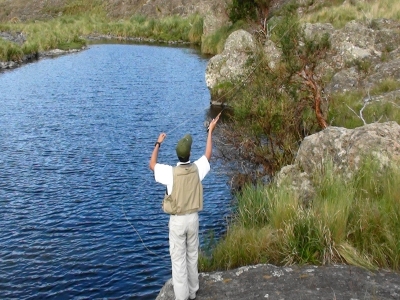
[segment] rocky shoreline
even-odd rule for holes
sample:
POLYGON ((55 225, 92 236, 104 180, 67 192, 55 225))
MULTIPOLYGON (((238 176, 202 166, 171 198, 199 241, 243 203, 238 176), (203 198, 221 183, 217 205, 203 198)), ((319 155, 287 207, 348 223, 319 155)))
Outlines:
POLYGON ((25 55, 22 59, 18 61, 14 61, 0 62, 0 72, 6 70, 14 69, 19 67, 25 64, 33 62, 43 58, 57 57, 57 56, 79 52, 86 49, 87 48, 86 46, 79 49, 63 50, 59 49, 55 49, 47 51, 40 52, 35 54, 25 55))

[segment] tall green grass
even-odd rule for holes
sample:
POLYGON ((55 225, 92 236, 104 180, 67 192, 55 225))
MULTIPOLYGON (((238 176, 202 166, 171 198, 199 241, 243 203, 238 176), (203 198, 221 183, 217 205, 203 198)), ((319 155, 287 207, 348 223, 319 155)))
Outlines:
POLYGON ((272 263, 277 265, 346 263, 371 269, 382 267, 400 271, 400 170, 397 166, 382 167, 371 159, 366 159, 359 169, 350 178, 338 172, 329 162, 313 174, 312 181, 316 189, 315 196, 305 205, 294 190, 289 187, 289 182, 279 187, 275 185, 252 187, 248 185, 237 198, 236 217, 229 226, 226 235, 209 254, 203 253, 198 263, 202 271, 228 269, 244 265, 263 263, 272 263))
POLYGON ((19 61, 22 59, 24 54, 21 48, 16 44, 7 41, 0 38, 0 61, 19 61))

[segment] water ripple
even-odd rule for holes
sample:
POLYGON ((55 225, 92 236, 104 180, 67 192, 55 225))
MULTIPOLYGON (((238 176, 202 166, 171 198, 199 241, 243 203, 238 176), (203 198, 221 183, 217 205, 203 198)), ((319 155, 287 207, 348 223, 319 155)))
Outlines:
MULTIPOLYGON (((168 134, 158 158, 162 163, 175 164, 174 144, 184 133, 191 132, 194 138, 192 153, 195 159, 203 154, 206 138, 203 123, 208 114, 209 94, 204 81, 204 74, 207 61, 189 49, 135 45, 93 45, 86 51, 73 55, 39 61, 0 75, 0 90, 5 92, 0 103, 0 263, 0 299, 88 299, 101 298, 124 299, 129 298, 154 299, 164 282, 170 278, 170 262, 168 248, 168 216, 161 211, 161 203, 164 187, 157 184, 148 168, 148 162, 156 138, 162 130, 168 134)), ((230 195, 225 176, 212 171, 205 179, 205 209, 200 215, 202 236, 212 229, 218 236, 225 231, 225 218, 229 213, 230 195)))

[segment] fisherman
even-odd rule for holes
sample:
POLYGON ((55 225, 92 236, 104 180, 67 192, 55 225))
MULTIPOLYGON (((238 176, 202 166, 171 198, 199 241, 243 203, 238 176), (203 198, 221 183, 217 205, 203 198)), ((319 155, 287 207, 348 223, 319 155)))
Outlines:
POLYGON ((220 114, 211 121, 208 130, 208 135, 206 145, 205 154, 193 163, 190 162, 192 139, 191 135, 187 134, 177 143, 176 151, 179 161, 175 167, 168 165, 157 163, 158 153, 162 143, 166 137, 166 133, 161 133, 158 138, 151 156, 149 167, 154 173, 156 182, 160 183, 166 186, 166 193, 163 202, 163 211, 170 214, 169 225, 169 242, 172 270, 172 282, 176 300, 195 299, 199 288, 198 269, 199 227, 199 222, 198 211, 203 210, 203 188, 201 182, 210 170, 210 161, 212 153, 212 134, 219 119, 220 114))

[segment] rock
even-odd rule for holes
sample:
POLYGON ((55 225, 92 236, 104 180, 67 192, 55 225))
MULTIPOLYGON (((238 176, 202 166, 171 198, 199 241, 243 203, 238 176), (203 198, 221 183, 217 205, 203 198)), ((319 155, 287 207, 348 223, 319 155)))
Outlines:
POLYGON ((0 70, 5 69, 12 69, 17 67, 20 65, 16 62, 12 61, 7 61, 9 62, 0 62, 0 70))
MULTIPOLYGON (((231 300, 256 299, 268 299, 272 300, 291 299, 307 300, 328 299, 379 299, 383 300, 394 299, 400 299, 400 274, 384 270, 370 271, 357 267, 345 265, 317 266, 294 266, 280 267, 268 264, 249 266, 227 271, 206 273, 199 273, 200 287, 195 300, 214 300, 227 299, 231 300)), ((170 279, 164 286, 155 300, 175 300, 173 289, 170 279)))
POLYGON ((371 75, 367 76, 363 82, 363 86, 368 87, 374 86, 375 85, 379 83, 388 78, 392 78, 400 81, 400 58, 396 58, 398 59, 394 59, 389 62, 380 63, 374 66, 371 75))
POLYGON ((296 192, 300 200, 303 204, 307 205, 311 199, 315 196, 315 189, 310 179, 310 175, 305 172, 301 171, 298 165, 289 165, 282 168, 274 179, 279 188, 282 184, 288 184, 292 190, 296 192))
POLYGON ((0 71, 7 69, 13 69, 19 67, 24 64, 31 62, 40 58, 47 57, 54 57, 62 55, 75 53, 83 50, 86 49, 86 45, 80 49, 73 49, 67 50, 55 49, 27 55, 24 55, 21 61, 16 62, 12 61, 4 62, 0 62, 0 71))
POLYGON ((333 30, 329 25, 314 24, 305 26, 305 32, 308 37, 313 36, 314 32, 319 30, 330 34, 331 49, 326 59, 322 63, 324 67, 317 67, 316 69, 320 78, 329 76, 332 80, 326 84, 325 92, 328 97, 331 93, 368 88, 379 82, 390 77, 400 81, 400 76, 398 60, 400 56, 400 22, 392 20, 380 19, 376 19, 367 23, 359 21, 350 21, 343 29, 333 30), (333 76, 328 75, 333 72, 333 76))
POLYGON ((306 39, 320 39, 324 34, 328 34, 330 35, 334 33, 335 29, 332 24, 328 23, 316 23, 310 24, 312 23, 306 23, 303 28, 306 39))
POLYGON ((239 30, 230 34, 226 41, 223 52, 220 54, 216 55, 210 59, 207 65, 205 76, 207 87, 211 90, 219 84, 225 82, 235 82, 245 78, 252 66, 247 66, 248 59, 252 56, 256 48, 256 44, 252 35, 248 32, 244 30, 239 30))
POLYGON ((276 176, 275 180, 278 186, 284 182, 289 181, 291 188, 297 192, 303 203, 308 203, 312 198, 315 192, 310 180, 310 176, 324 164, 327 160, 331 160, 335 170, 339 170, 346 176, 351 176, 358 168, 362 159, 370 155, 378 162, 381 167, 392 165, 400 165, 400 125, 395 122, 388 122, 384 123, 374 123, 353 129, 349 129, 331 126, 315 134, 308 136, 302 141, 293 165, 286 166, 280 170, 276 176))
POLYGON ((325 92, 329 94, 335 93, 340 92, 338 93, 350 91, 356 89, 359 85, 360 79, 361 81, 360 75, 357 71, 355 67, 350 67, 352 68, 343 69, 338 72, 334 75, 329 83, 325 88, 325 92))
POLYGON ((26 35, 21 32, 0 32, 0 38, 2 38, 11 42, 18 43, 16 44, 22 45, 26 40, 26 35))
POLYGON ((341 69, 358 60, 370 59, 376 59, 380 58, 381 53, 376 51, 374 47, 376 32, 359 22, 351 21, 346 25, 344 29, 336 30, 331 34, 330 39, 333 56, 329 59, 336 69, 341 69))
POLYGON ((209 13, 204 16, 203 27, 203 37, 210 35, 220 28, 225 25, 230 24, 230 22, 225 13, 224 18, 221 18, 221 16, 214 13, 209 13))
POLYGON ((374 123, 353 129, 349 129, 331 126, 322 131, 307 137, 302 141, 294 162, 305 172, 310 174, 328 159, 333 159, 334 167, 345 172, 351 172, 357 169, 362 159, 370 154, 379 162, 381 166, 385 166, 390 162, 391 164, 400 162, 400 126, 395 122, 388 122, 384 123, 374 123))
POLYGON ((230 25, 231 23, 228 16, 227 12, 228 6, 227 2, 221 1, 216 1, 210 0, 198 2, 198 7, 197 12, 204 17, 203 26, 203 38, 213 33, 217 30, 226 25, 230 25))
POLYGON ((82 49, 72 49, 68 50, 54 49, 47 51, 41 52, 39 53, 39 57, 44 57, 48 56, 49 57, 53 57, 68 54, 79 52, 87 47, 83 47, 82 49))
MULTIPOLYGON (((354 91, 361 89, 368 90, 389 77, 400 82, 400 22, 392 20, 376 19, 368 22, 360 21, 350 21, 343 29, 336 29, 328 23, 305 24, 303 28, 306 39, 320 39, 324 34, 328 34, 331 47, 326 57, 318 63, 315 69, 315 78, 330 78, 326 83, 322 92, 327 100, 334 93, 354 91)), ((206 82, 212 96, 211 103, 219 106, 220 93, 217 88, 220 83, 240 81, 245 78, 251 71, 252 66, 246 65, 252 54, 251 52, 254 47, 254 40, 251 34, 242 30, 233 33, 228 38, 223 52, 210 59, 206 71, 206 82)), ((271 40, 267 39, 264 46, 264 50, 271 69, 275 70, 280 62, 281 56, 280 50, 271 40)))
POLYGON ((269 69, 270 67, 273 71, 277 67, 280 61, 282 53, 281 52, 276 46, 275 43, 268 39, 265 43, 264 46, 264 51, 266 55, 266 60, 267 58, 269 69))

